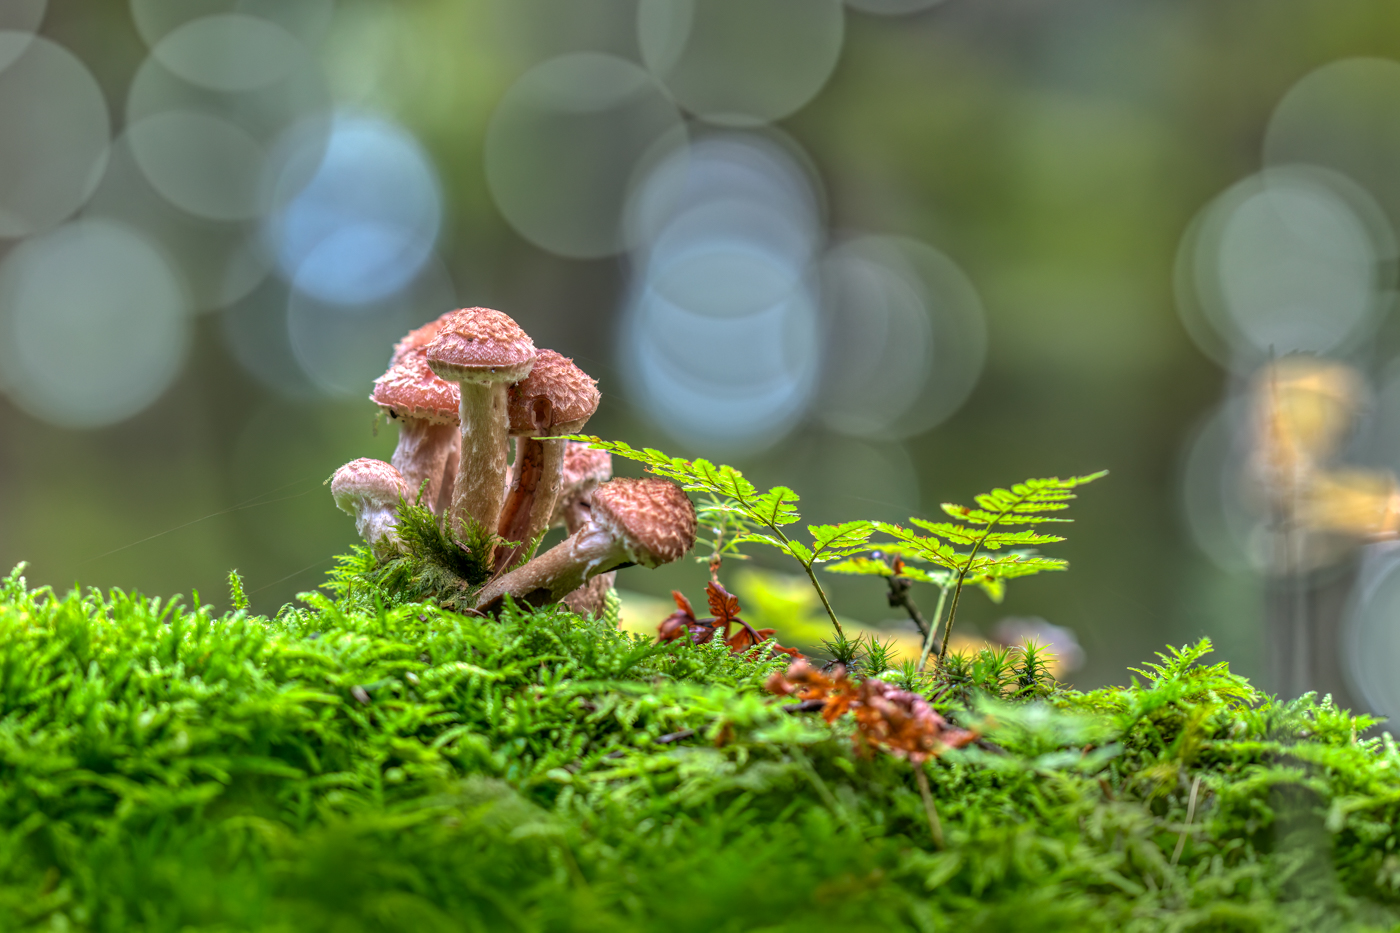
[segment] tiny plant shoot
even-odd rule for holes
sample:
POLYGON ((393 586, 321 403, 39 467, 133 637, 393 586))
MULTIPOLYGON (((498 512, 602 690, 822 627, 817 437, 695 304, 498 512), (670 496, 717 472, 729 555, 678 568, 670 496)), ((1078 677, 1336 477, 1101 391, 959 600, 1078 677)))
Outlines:
POLYGON ((574 435, 567 438, 642 464, 648 472, 673 480, 687 490, 705 495, 696 508, 700 525, 709 535, 711 565, 726 557, 744 558, 739 546, 749 543, 765 545, 788 555, 802 565, 833 625, 838 643, 847 639, 814 569, 816 565, 838 561, 825 569, 835 572, 885 576, 902 575, 938 586, 940 594, 932 625, 928 626, 919 667, 924 668, 941 626, 940 662, 946 657, 951 632, 964 587, 970 582, 980 586, 995 603, 1002 600, 1007 579, 1066 569, 1068 561, 1040 556, 1033 547, 1063 541, 1063 537, 1020 526, 1072 520, 1055 514, 1068 508, 1077 487, 1103 477, 1107 470, 1079 477, 1033 479, 975 497, 976 507, 944 503, 942 508, 955 522, 937 522, 912 517, 909 522, 927 534, 890 523, 862 520, 807 526, 810 544, 784 530, 800 521, 798 493, 784 485, 761 491, 734 468, 702 459, 690 460, 670 456, 654 448, 636 449, 624 442, 603 440, 595 436, 574 435), (874 544, 869 540, 878 531, 893 541, 874 544), (932 565, 934 570, 904 566, 906 560, 932 565), (877 553, 894 555, 893 565, 871 555, 877 553))

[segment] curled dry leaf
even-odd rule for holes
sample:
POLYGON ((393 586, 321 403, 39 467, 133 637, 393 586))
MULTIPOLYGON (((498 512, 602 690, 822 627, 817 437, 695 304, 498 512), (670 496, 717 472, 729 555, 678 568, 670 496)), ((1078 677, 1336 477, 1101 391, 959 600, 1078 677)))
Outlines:
POLYGON ((765 684, 769 691, 780 696, 795 696, 801 701, 823 700, 822 715, 830 723, 848 711, 854 715, 858 729, 856 739, 858 747, 876 746, 918 765, 948 749, 965 746, 979 737, 976 732, 955 727, 933 710, 924 698, 871 677, 855 685, 847 678, 845 669, 839 666, 830 674, 822 673, 803 660, 792 664, 785 673, 774 672, 765 684))
MULTIPOLYGON (((698 645, 709 643, 718 634, 729 646, 732 653, 742 654, 772 638, 775 633, 774 629, 755 629, 739 617, 740 609, 738 599, 721 585, 713 581, 706 586, 707 599, 714 618, 697 619, 690 601, 678 591, 671 591, 678 609, 658 625, 658 638, 660 642, 669 642, 688 635, 692 643, 698 645), (730 629, 737 626, 737 631, 731 635, 730 629)), ((803 657, 797 649, 782 646, 773 641, 769 646, 773 656, 784 654, 794 658, 803 657)))

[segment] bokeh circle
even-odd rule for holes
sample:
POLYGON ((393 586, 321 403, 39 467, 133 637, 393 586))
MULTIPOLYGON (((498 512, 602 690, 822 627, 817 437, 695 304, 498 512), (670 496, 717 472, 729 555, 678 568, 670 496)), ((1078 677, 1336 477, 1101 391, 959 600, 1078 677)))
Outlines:
POLYGON ((106 220, 81 220, 22 243, 0 264, 0 381, 15 404, 40 419, 65 427, 90 428, 120 422, 144 409, 166 390, 180 370, 189 340, 188 312, 180 281, 163 254, 136 230, 106 220))
POLYGON ((684 146, 685 136, 681 115, 662 87, 643 69, 618 57, 588 51, 559 56, 530 69, 506 92, 490 119, 485 144, 485 167, 490 190, 503 215, 522 236, 546 250, 572 258, 597 258, 616 254, 627 247, 622 219, 632 177, 656 149, 684 146))
MULTIPOLYGON (((0 72, 0 184, 0 237, 21 237, 52 228, 76 212, 96 187, 106 162, 111 129, 108 111, 100 86, 84 64, 69 51, 41 36, 26 41, 25 50, 0 72)), ((0 33, 0 42, 24 33, 0 33)))

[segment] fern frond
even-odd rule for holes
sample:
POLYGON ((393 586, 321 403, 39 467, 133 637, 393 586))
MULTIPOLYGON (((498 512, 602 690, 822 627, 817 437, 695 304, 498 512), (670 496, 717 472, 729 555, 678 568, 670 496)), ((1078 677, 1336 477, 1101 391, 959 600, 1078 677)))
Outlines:
POLYGON ((1004 597, 1006 580, 1067 568, 1065 561, 1040 556, 1030 547, 1064 541, 1063 537, 1024 528, 1006 530, 1005 526, 1071 521, 1066 518, 1043 513, 1063 511, 1076 496, 1074 489, 1104 476, 1107 470, 1061 480, 1056 477, 1030 480, 976 496, 977 509, 945 502, 941 509, 957 522, 936 522, 911 517, 911 523, 929 535, 888 523, 875 523, 876 529, 894 538, 901 553, 942 567, 956 575, 947 619, 943 626, 943 653, 944 657, 963 586, 970 582, 980 586, 995 603, 1004 597), (1008 548, 1013 549, 1001 554, 993 553, 1008 548))

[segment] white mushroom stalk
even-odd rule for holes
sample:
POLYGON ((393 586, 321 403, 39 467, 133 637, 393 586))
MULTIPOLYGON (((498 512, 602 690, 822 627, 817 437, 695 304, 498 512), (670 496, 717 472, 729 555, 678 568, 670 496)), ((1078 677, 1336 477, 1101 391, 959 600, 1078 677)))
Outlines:
POLYGON ((536 606, 559 602, 597 576, 624 565, 637 564, 651 568, 677 560, 694 545, 697 523, 693 506, 678 486, 663 479, 618 479, 598 487, 593 496, 593 519, 557 546, 488 584, 478 595, 477 607, 489 611, 497 609, 506 596, 536 606))
POLYGON ((337 507, 354 518, 357 531, 376 555, 382 558, 390 556, 399 544, 396 528, 398 503, 410 495, 410 488, 402 475, 392 465, 373 459, 361 458, 344 465, 332 476, 331 489, 337 507))

